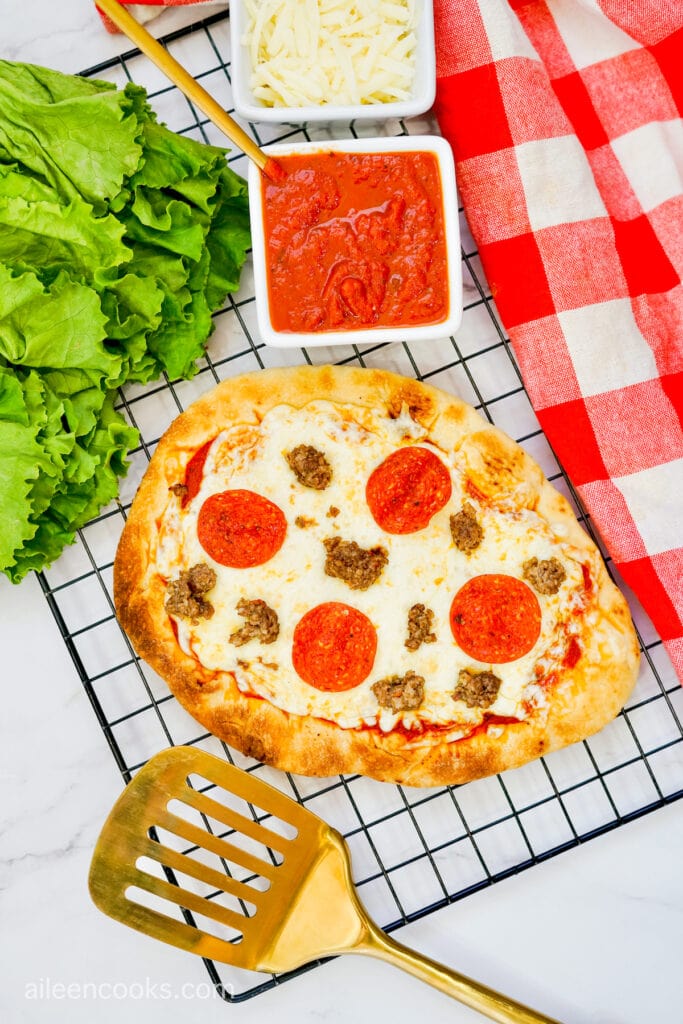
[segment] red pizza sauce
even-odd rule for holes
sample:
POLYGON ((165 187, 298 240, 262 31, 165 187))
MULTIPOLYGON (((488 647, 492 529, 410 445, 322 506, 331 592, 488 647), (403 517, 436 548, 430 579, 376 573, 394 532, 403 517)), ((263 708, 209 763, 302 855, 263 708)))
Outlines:
POLYGON ((397 449, 375 468, 366 483, 366 499, 370 512, 377 523, 384 531, 394 534, 413 533, 426 527, 433 516, 445 506, 451 495, 452 487, 449 473, 443 462, 429 449, 416 446, 397 449))
POLYGON ((576 638, 572 637, 569 644, 562 663, 566 668, 571 669, 575 667, 581 656, 581 647, 576 638))
POLYGON ((286 332, 330 331, 381 326, 405 326, 438 323, 448 316, 447 262, 441 182, 437 158, 432 153, 416 151, 372 154, 333 152, 289 155, 277 158, 287 176, 277 182, 263 178, 263 210, 271 320, 275 330, 286 332))
MULTIPOLYGON (((449 739, 448 743, 456 743, 487 731, 489 727, 516 725, 524 720, 511 716, 502 716, 484 711, 483 721, 478 724, 452 722, 444 723, 437 723, 421 720, 407 725, 400 720, 392 726, 391 733, 398 735, 409 742, 422 738, 428 735, 434 737, 441 735, 447 736, 451 732, 457 731, 463 734, 456 739, 449 739)), ((376 722, 371 725, 364 724, 358 727, 361 731, 371 731, 381 735, 387 735, 376 722)))
POLYGON ((298 623, 294 631, 292 654, 294 668, 303 681, 321 691, 340 692, 356 687, 366 679, 372 668, 376 654, 377 638, 375 627, 367 617, 357 609, 340 602, 327 602, 310 609, 298 623))
POLYGON ((209 450, 213 442, 209 441, 196 451, 186 466, 185 477, 185 481, 186 491, 182 500, 182 507, 185 507, 196 495, 200 489, 203 476, 204 467, 209 450))
POLYGON ((468 580, 455 595, 450 610, 451 629, 457 644, 469 656, 483 663, 500 664, 517 660, 530 651, 538 640, 541 628, 541 612, 538 600, 532 590, 521 579, 503 574, 483 574, 468 580))

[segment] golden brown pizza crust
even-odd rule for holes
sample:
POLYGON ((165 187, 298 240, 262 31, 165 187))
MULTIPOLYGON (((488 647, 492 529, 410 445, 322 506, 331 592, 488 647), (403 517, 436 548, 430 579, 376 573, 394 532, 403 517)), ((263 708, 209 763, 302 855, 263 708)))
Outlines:
POLYGON ((162 438, 137 493, 119 545, 114 568, 114 593, 118 617, 139 655, 163 677, 184 707, 209 731, 249 756, 294 773, 322 776, 351 772, 414 786, 456 784, 508 769, 597 732, 619 712, 634 685, 639 660, 638 647, 626 602, 609 577, 592 541, 577 523, 569 503, 548 483, 538 465, 519 447, 460 400, 430 386, 380 370, 327 366, 265 370, 226 381, 197 401, 173 423, 162 438), (466 459, 469 478, 482 498, 505 495, 512 503, 524 504, 564 530, 564 535, 597 569, 598 618, 589 629, 584 620, 580 661, 548 688, 549 710, 521 723, 491 725, 455 742, 443 742, 435 730, 433 744, 411 745, 400 730, 386 734, 372 728, 346 729, 326 720, 290 714, 261 699, 242 694, 231 673, 208 671, 181 651, 164 607, 165 585, 150 566, 156 546, 158 521, 167 503, 169 488, 184 480, 186 463, 200 446, 214 438, 223 425, 257 423, 270 408, 285 403, 297 408, 319 399, 386 411, 395 418, 405 406, 439 446, 466 459))

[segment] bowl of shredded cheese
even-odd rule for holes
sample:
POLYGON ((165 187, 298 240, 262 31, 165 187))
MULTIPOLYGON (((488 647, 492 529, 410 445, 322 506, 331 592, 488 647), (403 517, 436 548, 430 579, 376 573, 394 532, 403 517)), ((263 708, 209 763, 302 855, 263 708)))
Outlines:
POLYGON ((425 341, 448 337, 458 329, 462 314, 462 279, 455 170, 450 144, 440 136, 400 136, 393 137, 281 143, 266 147, 267 155, 278 163, 279 174, 269 178, 254 165, 249 167, 249 194, 256 309, 260 335, 267 344, 276 347, 304 347, 404 341, 425 341))
POLYGON ((415 116, 431 109, 435 95, 435 69, 433 0, 285 0, 231 0, 231 74, 235 112, 249 121, 296 123, 415 116))

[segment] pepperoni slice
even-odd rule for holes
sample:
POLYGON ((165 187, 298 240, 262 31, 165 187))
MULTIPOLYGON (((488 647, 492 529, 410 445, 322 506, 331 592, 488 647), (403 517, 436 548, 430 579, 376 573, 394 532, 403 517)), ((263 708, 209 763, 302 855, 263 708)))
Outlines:
POLYGON ((206 459, 213 440, 211 440, 196 451, 186 466, 185 477, 185 485, 187 489, 182 501, 182 507, 185 507, 196 495, 200 488, 206 459))
POLYGON ((449 472, 441 460, 427 448, 415 446, 398 449, 386 458, 371 474, 366 485, 366 500, 373 518, 384 531, 395 534, 413 533, 427 526, 430 520, 449 500, 452 488, 449 472))
POLYGON ((287 527, 284 515, 277 505, 261 495, 246 489, 232 489, 212 495, 203 503, 198 515, 197 530, 199 542, 209 556, 222 565, 234 568, 247 568, 263 564, 273 557, 283 544, 287 527))
POLYGON ((366 679, 373 666, 377 644, 376 631, 369 619, 359 610, 339 602, 328 602, 316 606, 307 612, 298 623, 294 631, 292 655, 294 667, 297 673, 305 682, 319 690, 329 692, 339 692, 354 688, 366 679))
POLYGON ((455 594, 450 611, 450 623, 454 638, 461 649, 472 658, 485 663, 507 663, 518 659, 530 651, 539 638, 541 626, 541 612, 538 600, 532 590, 518 578, 501 574, 484 574, 471 579, 455 594))

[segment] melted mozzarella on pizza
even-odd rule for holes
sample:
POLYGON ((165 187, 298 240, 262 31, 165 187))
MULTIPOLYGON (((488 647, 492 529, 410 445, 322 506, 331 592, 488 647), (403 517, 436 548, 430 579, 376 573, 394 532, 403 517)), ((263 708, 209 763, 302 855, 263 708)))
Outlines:
MULTIPOLYGON (((261 696, 289 713, 326 718, 347 729, 374 725, 388 732, 400 722, 419 738, 421 725, 445 727, 450 738, 467 734, 489 715, 523 719, 546 702, 541 680, 561 664, 571 638, 590 614, 580 556, 532 510, 477 502, 466 489, 466 469, 456 455, 438 449, 406 411, 393 420, 362 408, 316 401, 299 410, 283 404, 270 410, 258 425, 236 425, 219 433, 209 451, 200 490, 184 509, 173 496, 163 517, 154 570, 169 581, 199 562, 209 563, 217 573, 217 583, 207 596, 215 610, 212 618, 193 624, 182 618, 175 618, 180 645, 206 668, 232 673, 241 691, 261 696), (466 581, 479 574, 505 573, 522 579, 523 563, 534 556, 541 560, 556 556, 566 570, 566 578, 555 595, 538 595, 542 613, 541 634, 531 651, 512 663, 490 665, 473 660, 458 647, 450 630, 449 611, 454 595, 466 581), (377 651, 372 672, 360 686, 338 693, 322 692, 302 680, 294 670, 291 653, 294 628, 306 612, 322 602, 342 602, 363 611, 377 629, 377 651), (373 519, 365 499, 365 484, 372 470, 401 445, 422 444, 438 455, 451 475, 452 497, 424 529, 412 534, 386 534, 373 519), (237 487, 254 491, 276 504, 285 514, 288 532, 281 548, 267 563, 248 569, 233 569, 214 562, 201 547, 197 535, 197 516, 209 495, 237 487), (379 579, 365 591, 351 589, 344 581, 326 575, 324 539, 337 536, 366 548, 383 546, 389 559, 379 579), (237 648, 228 638, 245 624, 235 609, 240 599, 261 599, 277 612, 281 629, 275 642, 266 644, 254 639, 237 648), (425 699, 417 710, 394 712, 379 706, 371 687, 375 681, 411 671, 425 678, 425 699), (285 453, 304 443, 323 451, 334 472, 330 485, 320 492, 300 485, 286 462, 285 453), (492 671, 503 681, 495 701, 488 709, 470 708, 452 696, 460 670, 492 671), (468 555, 458 550, 451 539, 449 519, 467 499, 474 507, 483 531, 482 544, 468 555), (433 611, 436 641, 411 652, 405 646, 409 608, 420 602, 433 611)), ((209 698, 220 703, 224 698, 219 689, 209 698)))

